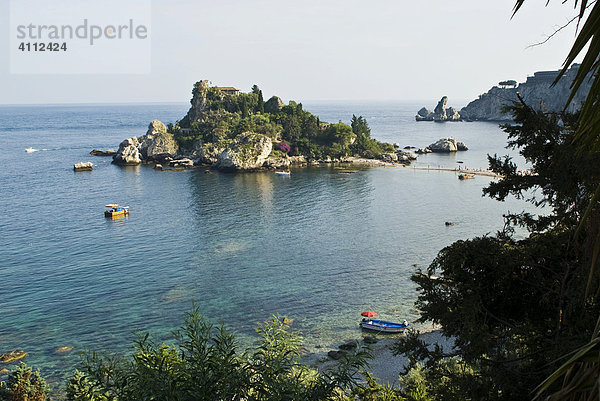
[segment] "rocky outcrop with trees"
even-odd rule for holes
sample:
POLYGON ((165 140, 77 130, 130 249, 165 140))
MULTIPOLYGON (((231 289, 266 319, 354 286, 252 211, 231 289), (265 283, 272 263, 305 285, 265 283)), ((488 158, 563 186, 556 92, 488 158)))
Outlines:
POLYGON ((302 104, 290 101, 286 106, 277 95, 264 102, 262 91, 255 85, 249 93, 240 93, 236 88, 222 88, 210 86, 208 81, 204 80, 193 85, 191 106, 187 114, 178 122, 167 127, 160 121, 152 121, 145 136, 129 138, 122 142, 113 163, 125 165, 134 165, 146 162, 159 162, 171 166, 188 167, 189 163, 176 163, 180 159, 191 159, 194 165, 208 165, 224 171, 246 171, 267 168, 286 168, 293 163, 303 163, 320 160, 341 161, 351 156, 374 159, 382 159, 384 154, 395 152, 392 145, 379 142, 370 137, 370 130, 365 119, 354 116, 351 124, 322 122, 318 117, 303 109, 302 104))
MULTIPOLYGON (((464 119, 471 120, 496 121, 512 121, 511 115, 503 109, 518 101, 517 93, 521 96, 525 103, 533 108, 548 112, 558 112, 563 110, 571 92, 571 85, 579 68, 579 64, 574 64, 554 86, 553 81, 558 77, 559 71, 543 71, 537 72, 532 76, 528 77, 526 82, 517 85, 515 80, 500 81, 499 86, 495 86, 460 110, 460 114, 464 119)), ((591 87, 591 80, 586 80, 580 88, 567 109, 568 113, 579 110, 591 87)))

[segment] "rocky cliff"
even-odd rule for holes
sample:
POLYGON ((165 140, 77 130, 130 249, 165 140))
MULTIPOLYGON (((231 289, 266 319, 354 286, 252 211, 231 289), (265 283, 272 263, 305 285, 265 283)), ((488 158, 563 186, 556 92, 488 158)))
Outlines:
MULTIPOLYGON (((548 111, 562 111, 571 92, 570 86, 576 75, 580 65, 574 64, 559 81, 556 85, 551 86, 560 71, 543 71, 537 72, 532 76, 528 77, 526 82, 520 83, 517 87, 509 88, 502 88, 495 86, 460 110, 461 117, 468 120, 510 121, 512 117, 502 111, 503 107, 509 105, 518 100, 516 95, 517 91, 527 104, 532 107, 548 111)), ((567 110, 571 112, 579 110, 591 86, 591 81, 587 81, 579 90, 567 110)))

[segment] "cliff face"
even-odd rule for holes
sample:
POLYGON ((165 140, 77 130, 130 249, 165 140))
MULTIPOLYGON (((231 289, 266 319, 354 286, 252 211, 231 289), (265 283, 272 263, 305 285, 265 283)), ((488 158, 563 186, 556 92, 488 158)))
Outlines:
MULTIPOLYGON (((529 106, 547 111, 562 111, 571 91, 570 86, 576 76, 579 65, 574 64, 554 87, 550 87, 560 71, 545 71, 537 72, 524 83, 519 84, 517 88, 502 88, 495 86, 476 100, 472 101, 460 111, 461 118, 470 120, 511 121, 510 115, 502 112, 502 108, 518 100, 516 95, 517 91, 529 106)), ((570 104, 567 110, 573 112, 580 109, 591 86, 591 81, 586 81, 570 104)))

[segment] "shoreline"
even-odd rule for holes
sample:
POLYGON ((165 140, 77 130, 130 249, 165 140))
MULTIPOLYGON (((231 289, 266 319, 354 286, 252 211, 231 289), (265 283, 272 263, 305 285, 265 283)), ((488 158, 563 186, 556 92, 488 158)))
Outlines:
MULTIPOLYGON (((359 342, 361 346, 364 346, 363 338, 370 336, 378 339, 376 343, 368 345, 372 359, 367 359, 368 367, 367 371, 371 373, 380 385, 389 385, 395 387, 399 385, 398 379, 400 375, 408 365, 409 362, 407 357, 403 355, 393 355, 390 347, 399 339, 405 335, 386 336, 388 335, 374 335, 366 333, 363 337, 345 341, 340 344, 343 344, 353 341, 359 342)), ((320 372, 335 366, 338 362, 328 357, 327 353, 332 350, 339 350, 339 344, 335 343, 330 346, 319 351, 309 352, 301 357, 302 362, 316 369, 320 372)), ((448 350, 452 348, 454 343, 453 339, 443 336, 442 331, 440 326, 433 325, 420 330, 419 338, 431 346, 437 344, 443 349, 448 350)))

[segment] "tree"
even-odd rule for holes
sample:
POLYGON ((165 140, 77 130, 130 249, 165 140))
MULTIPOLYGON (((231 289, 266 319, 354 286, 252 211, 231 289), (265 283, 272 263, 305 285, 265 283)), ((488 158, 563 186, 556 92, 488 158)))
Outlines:
POLYGON ((44 401, 48 398, 49 389, 47 383, 41 376, 39 370, 34 371, 24 363, 21 363, 14 372, 11 373, 7 382, 0 382, 0 401, 44 401))
POLYGON ((507 81, 503 81, 499 82, 499 86, 503 87, 504 88, 509 86, 513 87, 513 88, 517 86, 517 81, 513 80, 505 80, 507 81))
MULTIPOLYGON (((572 142, 577 128, 577 116, 546 114, 519 103, 512 108, 515 125, 503 126, 509 137, 509 146, 516 148, 532 163, 532 170, 524 175, 509 158, 489 157, 492 170, 504 176, 500 181, 491 183, 483 192, 500 201, 513 194, 537 205, 544 205, 552 211, 542 216, 519 214, 507 216, 507 227, 498 234, 455 243, 443 249, 425 272, 419 272, 412 277, 421 291, 416 306, 421 312, 421 321, 431 320, 442 325, 444 334, 456 338, 456 351, 449 353, 428 349, 422 344, 401 342, 395 351, 410 353, 415 369, 418 362, 423 360, 432 377, 444 373, 443 362, 448 358, 456 358, 475 373, 470 380, 462 380, 459 372, 453 373, 451 383, 462 386, 461 392, 475 399, 474 392, 490 395, 492 399, 525 400, 538 384, 558 366, 556 361, 569 351, 585 344, 594 332, 595 318, 600 311, 599 299, 586 292, 586 277, 591 274, 594 288, 598 288, 600 275, 589 267, 593 255, 593 242, 600 230, 600 214, 593 211, 590 222, 575 236, 580 221, 600 179, 600 159, 599 155, 581 154, 572 142), (531 233, 526 239, 516 240, 511 235, 514 225, 525 226, 531 233)), ((443 400, 448 389, 437 388, 443 400)))
POLYGON ((371 131, 366 120, 366 119, 361 116, 357 117, 353 114, 351 121, 351 126, 352 130, 358 137, 363 136, 370 138, 371 131))
POLYGON ((221 327, 214 327, 199 315, 198 309, 194 308, 186 317, 184 325, 176 333, 177 345, 167 345, 156 341, 148 334, 140 335, 135 342, 133 357, 127 358, 88 354, 82 363, 81 372, 76 372, 69 382, 67 392, 69 400, 92 401, 140 400, 145 399, 192 401, 200 400, 248 400, 252 401, 275 400, 332 400, 350 393, 355 386, 358 371, 365 368, 367 353, 360 349, 344 357, 336 368, 320 373, 312 370, 299 362, 301 338, 290 330, 282 318, 274 317, 257 329, 260 339, 256 348, 241 352, 234 336, 221 327))
MULTIPOLYGON (((581 0, 574 0, 575 9, 579 4, 579 12, 577 16, 570 20, 567 24, 577 21, 578 26, 587 17, 575 40, 571 49, 564 62, 563 67, 554 84, 563 77, 567 70, 580 54, 586 52, 575 79, 571 85, 572 91, 565 107, 569 104, 582 84, 589 79, 593 80, 590 90, 582 107, 577 130, 574 141, 580 152, 600 152, 600 63, 597 62, 600 56, 600 3, 595 1, 581 0)), ((600 313, 594 331, 589 343, 575 351, 575 356, 571 358, 541 385, 537 394, 537 398, 560 378, 564 377, 562 389, 552 394, 551 399, 578 399, 584 397, 594 397, 597 401, 600 388, 600 383, 589 379, 600 376, 600 313)), ((594 276, 600 257, 600 233, 595 240, 590 272, 587 279, 586 296, 590 293, 594 276)), ((597 210, 600 197, 600 182, 580 222, 580 228, 590 224, 591 217, 597 210)), ((514 16, 519 10, 526 0, 517 0, 514 9, 514 16)))
POLYGON ((259 90, 258 95, 258 101, 257 106, 255 110, 256 113, 264 113, 264 106, 265 102, 264 102, 262 90, 259 90))

